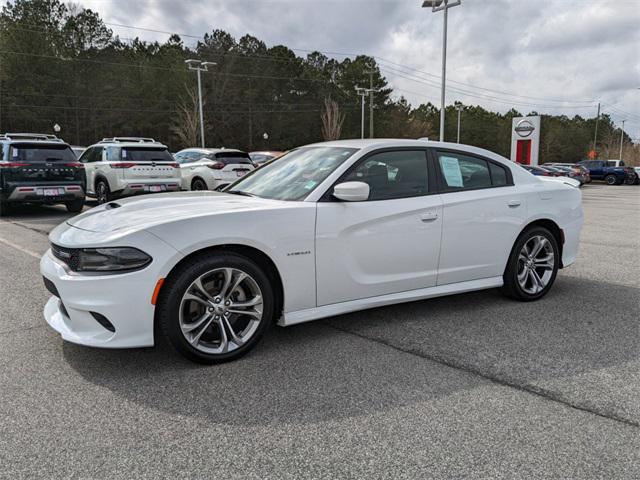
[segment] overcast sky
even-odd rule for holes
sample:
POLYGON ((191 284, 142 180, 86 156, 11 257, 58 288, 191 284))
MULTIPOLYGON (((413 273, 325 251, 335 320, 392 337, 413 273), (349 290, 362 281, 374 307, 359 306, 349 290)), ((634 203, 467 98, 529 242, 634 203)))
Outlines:
MULTIPOLYGON (((462 0, 462 5, 449 10, 448 83, 447 102, 459 100, 466 104, 479 104, 493 110, 506 111, 512 106, 523 112, 564 113, 595 117, 597 100, 603 102, 603 112, 609 113, 616 122, 627 118, 626 131, 637 140, 640 135, 640 0, 462 0)), ((200 36, 217 28, 228 31, 237 38, 249 32, 269 45, 284 44, 303 56, 306 50, 319 50, 341 60, 347 54, 366 54, 376 56, 384 74, 398 96, 402 94, 413 104, 429 101, 439 105, 443 14, 421 8, 421 0, 81 0, 82 5, 98 11, 106 22, 200 36)), ((165 41, 168 35, 108 25, 120 36, 165 41)), ((197 40, 184 38, 186 44, 192 44, 197 40)))

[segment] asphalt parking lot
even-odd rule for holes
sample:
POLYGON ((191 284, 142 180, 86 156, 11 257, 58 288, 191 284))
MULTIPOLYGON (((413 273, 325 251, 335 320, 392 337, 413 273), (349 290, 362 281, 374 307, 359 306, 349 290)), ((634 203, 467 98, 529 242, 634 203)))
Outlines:
POLYGON ((640 469, 640 187, 589 185, 583 189, 586 220, 578 263, 561 272, 550 294, 537 303, 518 303, 502 297, 498 291, 485 291, 370 310, 284 329, 275 327, 251 354, 237 362, 211 367, 190 364, 164 344, 151 349, 116 351, 92 349, 66 343, 43 322, 42 309, 47 297, 39 272, 38 258, 47 248, 46 233, 68 215, 62 207, 22 208, 0 224, 0 477, 219 478, 639 478, 640 469))

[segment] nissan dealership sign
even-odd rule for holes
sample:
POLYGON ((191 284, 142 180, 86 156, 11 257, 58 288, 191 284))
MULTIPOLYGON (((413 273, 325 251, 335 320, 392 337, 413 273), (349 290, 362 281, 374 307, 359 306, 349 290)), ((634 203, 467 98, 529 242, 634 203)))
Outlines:
POLYGON ((512 119, 511 161, 531 165, 538 165, 539 155, 540 132, 541 116, 531 116, 529 117, 516 117, 512 119))
POLYGON ((532 122, 526 119, 522 119, 524 120, 519 121, 515 127, 514 130, 519 136, 524 138, 528 137, 535 131, 535 127, 532 122))

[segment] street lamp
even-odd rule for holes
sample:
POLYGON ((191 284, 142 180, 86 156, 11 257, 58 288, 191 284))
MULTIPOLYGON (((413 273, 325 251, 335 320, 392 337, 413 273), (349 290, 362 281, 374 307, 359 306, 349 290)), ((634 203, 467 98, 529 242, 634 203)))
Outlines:
POLYGON ((53 129, 56 134, 60 132, 61 130, 61 129, 60 125, 56 123, 55 125, 54 123, 53 129))
POLYGON ((458 113, 457 116, 457 143, 460 143, 460 136, 461 116, 461 112, 464 108, 463 104, 459 102, 458 101, 455 105, 455 109, 456 109, 458 113))
POLYGON ((433 12, 444 11, 443 20, 443 41, 442 64, 442 77, 441 100, 440 123, 440 141, 444 141, 445 115, 445 94, 446 72, 446 59, 447 37, 447 25, 448 9, 457 6, 461 4, 461 0, 425 0, 422 5, 423 8, 431 8, 433 12))
POLYGON ((205 148, 204 130, 203 109, 202 98, 201 73, 203 70, 204 72, 208 71, 208 67, 218 65, 214 62, 202 61, 194 59, 189 59, 184 61, 189 70, 195 70, 197 73, 198 87, 199 109, 200 130, 201 142, 202 148, 205 148))

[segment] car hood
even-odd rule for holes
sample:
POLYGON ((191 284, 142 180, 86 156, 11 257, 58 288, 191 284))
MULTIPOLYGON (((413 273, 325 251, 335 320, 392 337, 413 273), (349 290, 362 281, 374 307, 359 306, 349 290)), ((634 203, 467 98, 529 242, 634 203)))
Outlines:
POLYGON ((217 192, 182 192, 178 193, 155 194, 141 197, 116 200, 94 208, 67 221, 68 224, 76 228, 92 232, 110 232, 145 229, 155 225, 167 223, 186 218, 190 218, 251 210, 260 210, 278 208, 285 208, 289 202, 236 195, 217 192))

